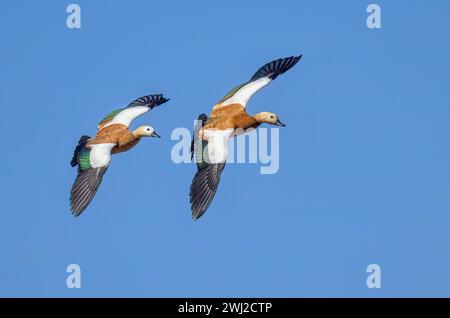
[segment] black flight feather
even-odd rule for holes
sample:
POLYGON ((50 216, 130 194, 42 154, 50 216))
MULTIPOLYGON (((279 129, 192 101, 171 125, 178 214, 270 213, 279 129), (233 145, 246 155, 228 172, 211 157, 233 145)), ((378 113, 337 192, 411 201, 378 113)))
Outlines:
POLYGON ((251 82, 263 77, 267 77, 273 80, 279 75, 283 74, 297 64, 302 57, 302 55, 295 57, 294 56, 286 58, 281 58, 270 62, 261 67, 252 77, 249 82, 251 82))

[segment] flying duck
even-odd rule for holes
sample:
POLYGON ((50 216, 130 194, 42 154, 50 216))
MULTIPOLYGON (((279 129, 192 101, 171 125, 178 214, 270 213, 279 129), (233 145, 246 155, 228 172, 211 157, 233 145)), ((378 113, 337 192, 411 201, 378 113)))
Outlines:
POLYGON ((114 154, 127 151, 133 147, 144 137, 160 137, 151 126, 141 126, 133 131, 129 131, 129 126, 135 118, 146 113, 155 107, 167 102, 169 99, 164 98, 162 94, 156 94, 141 97, 130 103, 127 107, 110 112, 99 124, 97 133, 94 138, 85 135, 81 137, 75 149, 71 163, 72 168, 78 165, 78 171, 76 179, 72 187, 70 195, 70 205, 72 213, 75 217, 79 216, 86 208, 89 204, 98 190, 104 174, 108 168, 111 160, 111 154, 114 154))
POLYGON ((213 107, 209 118, 205 113, 198 116, 199 125, 195 130, 191 146, 191 156, 195 154, 197 165, 197 171, 192 181, 189 193, 193 220, 198 219, 205 213, 212 201, 217 190, 226 161, 227 140, 238 135, 248 128, 256 128, 264 123, 279 126, 285 126, 274 112, 261 112, 255 115, 249 115, 246 111, 247 104, 252 96, 282 74, 298 63, 302 56, 282 58, 272 61, 264 65, 253 75, 249 81, 234 88, 213 107), (236 131, 239 127, 241 130, 236 131))

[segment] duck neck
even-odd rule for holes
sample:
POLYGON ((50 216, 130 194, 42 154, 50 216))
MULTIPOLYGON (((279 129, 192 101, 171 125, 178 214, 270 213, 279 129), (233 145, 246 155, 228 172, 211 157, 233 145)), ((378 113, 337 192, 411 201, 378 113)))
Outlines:
POLYGON ((125 135, 120 138, 119 145, 122 146, 133 143, 131 144, 135 145, 141 138, 141 136, 136 133, 136 131, 135 131, 125 135))
POLYGON ((249 120, 246 122, 246 126, 245 129, 250 128, 256 128, 263 123, 259 120, 259 119, 257 115, 253 115, 255 116, 249 116, 249 120))
POLYGON ((142 137, 136 129, 135 131, 134 131, 131 133, 132 137, 130 136, 133 140, 134 139, 140 140, 142 137))
POLYGON ((140 141, 141 137, 137 136, 133 133, 130 133, 121 137, 119 140, 118 145, 114 148, 112 152, 113 154, 127 151, 133 147, 140 141))

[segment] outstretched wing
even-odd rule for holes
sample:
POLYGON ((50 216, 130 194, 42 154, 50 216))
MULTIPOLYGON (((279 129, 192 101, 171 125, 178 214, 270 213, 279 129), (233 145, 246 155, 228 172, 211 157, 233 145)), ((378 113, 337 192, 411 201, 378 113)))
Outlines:
POLYGON ((252 96, 261 89, 266 86, 280 75, 292 68, 301 59, 302 55, 294 57, 283 58, 269 62, 260 68, 252 77, 249 81, 236 87, 229 92, 215 107, 216 108, 233 104, 240 104, 245 107, 252 96))
POLYGON ((206 212, 214 197, 220 181, 221 175, 226 163, 226 154, 227 142, 233 130, 227 131, 207 131, 202 132, 208 139, 207 141, 203 140, 200 136, 196 138, 195 156, 197 163, 197 171, 192 181, 189 193, 192 213, 192 218, 195 220, 199 218, 206 212))
POLYGON ((108 168, 111 160, 111 150, 117 144, 111 143, 104 144, 96 144, 91 146, 91 149, 85 148, 79 152, 77 157, 78 165, 78 173, 75 181, 72 187, 70 195, 70 204, 72 213, 75 217, 80 215, 86 208, 92 200, 96 193, 101 183, 104 174, 108 168))
POLYGON ((112 112, 105 117, 98 125, 98 129, 101 129, 107 126, 114 124, 120 124, 125 125, 127 128, 133 120, 139 116, 149 111, 155 107, 167 102, 170 99, 164 98, 162 94, 156 94, 154 95, 149 95, 141 97, 137 99, 132 102, 125 108, 119 109, 112 112))
POLYGON ((192 218, 195 220, 201 217, 205 213, 212 201, 217 190, 220 180, 222 172, 225 166, 225 163, 209 164, 205 163, 199 166, 198 164, 198 169, 193 179, 190 189, 190 199, 192 214, 192 218))

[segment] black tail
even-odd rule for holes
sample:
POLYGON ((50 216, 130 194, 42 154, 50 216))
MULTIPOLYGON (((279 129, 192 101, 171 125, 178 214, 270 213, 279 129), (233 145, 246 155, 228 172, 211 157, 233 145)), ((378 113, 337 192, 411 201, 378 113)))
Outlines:
POLYGON ((261 67, 253 76, 250 81, 253 81, 263 77, 267 77, 273 80, 279 75, 283 74, 297 64, 302 57, 302 55, 296 57, 292 56, 292 57, 278 59, 270 62, 261 67))
POLYGON ((206 123, 208 120, 208 116, 205 114, 203 113, 199 115, 197 119, 199 121, 201 121, 201 127, 198 122, 194 128, 194 132, 191 144, 191 160, 193 159, 194 151, 194 144, 200 130, 206 123))
POLYGON ((72 167, 75 167, 78 163, 78 156, 80 152, 86 145, 88 141, 91 137, 87 136, 88 135, 83 135, 80 139, 74 151, 73 157, 70 163, 72 167))

